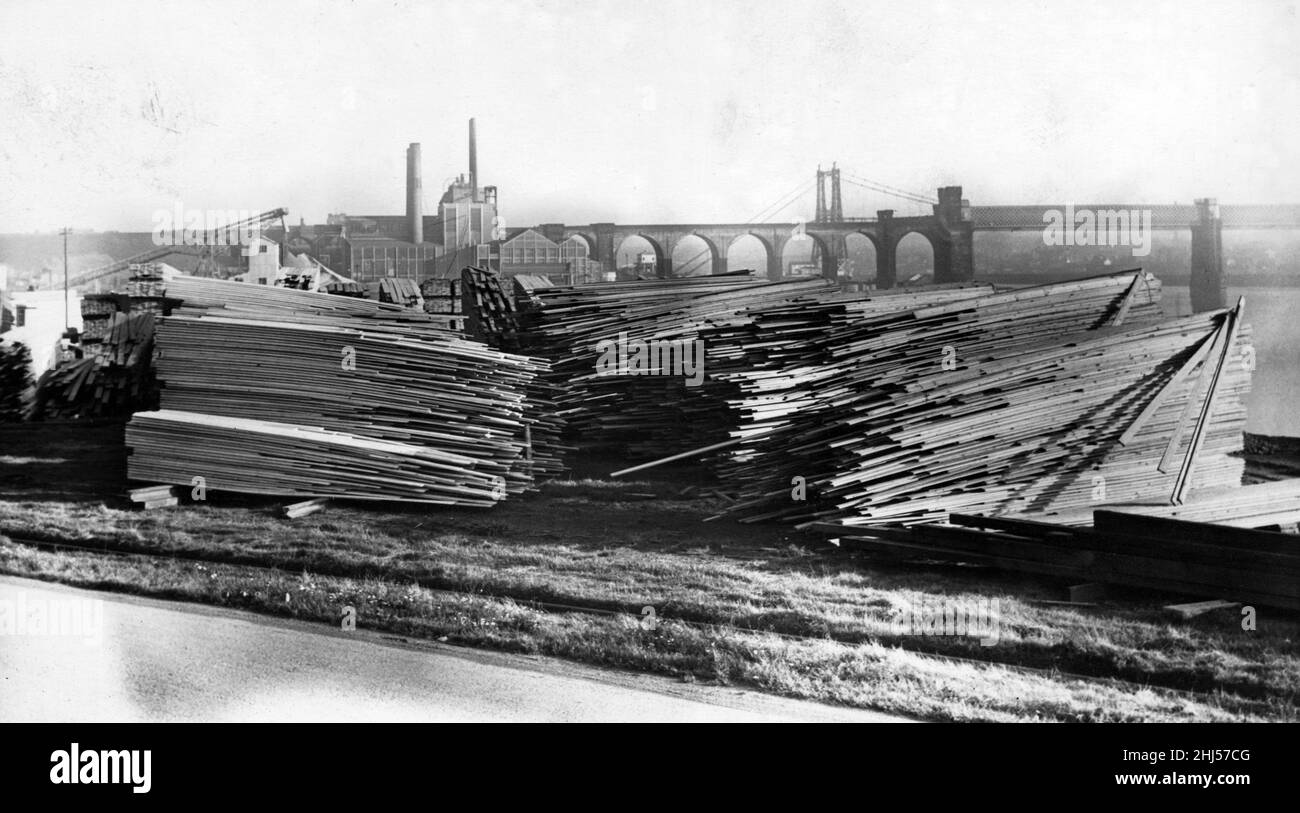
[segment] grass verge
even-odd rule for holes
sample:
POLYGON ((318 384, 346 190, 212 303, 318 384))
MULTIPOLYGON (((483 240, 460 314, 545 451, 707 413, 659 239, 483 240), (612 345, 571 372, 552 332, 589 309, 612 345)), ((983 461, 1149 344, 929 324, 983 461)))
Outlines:
MULTIPOLYGON (((1235 612, 1219 612, 1187 622, 1170 620, 1159 608, 1171 598, 1126 591, 1093 611, 1038 604, 1063 597, 1061 583, 970 568, 904 566, 866 561, 780 527, 701 522, 723 498, 680 493, 685 474, 667 482, 564 481, 487 511, 338 505, 299 521, 283 520, 270 500, 221 500, 144 514, 118 500, 123 479, 111 430, 74 430, 44 438, 29 432, 0 458, 0 534, 57 541, 84 541, 147 555, 111 565, 93 554, 40 552, 8 543, 0 570, 77 584, 226 604, 237 593, 263 594, 257 579, 303 579, 334 585, 370 585, 384 601, 407 590, 439 597, 434 604, 366 605, 379 626, 402 634, 447 636, 462 643, 565 656, 594 663, 752 685, 790 695, 880 708, 937 719, 1155 719, 1294 718, 1300 675, 1296 617, 1260 610, 1258 631, 1242 631, 1235 612), (968 636, 922 636, 891 623, 919 605, 997 603, 999 625, 994 647, 968 636), (1001 665, 1107 677, 1202 693, 1193 699, 1128 687, 1024 675, 1001 665), (219 593, 192 592, 191 570, 201 566, 231 582, 219 593), (602 609, 615 616, 539 612, 533 602, 602 609), (499 626, 479 630, 471 619, 453 623, 445 608, 471 609, 499 626), (653 605, 663 633, 641 630, 636 612, 653 605), (985 664, 960 664, 921 657, 924 653, 969 658, 985 664), (1001 696, 989 681, 1002 681, 1022 694, 1001 696), (1101 714, 1088 691, 1108 693, 1101 714), (897 687, 853 686, 854 681, 887 682, 897 687), (281 567, 285 573, 269 574, 246 565, 281 567), (104 567, 114 570, 113 578, 98 586, 104 567), (238 573, 255 588, 235 587, 238 573)), ((281 613, 287 609, 268 598, 249 609, 281 613)))

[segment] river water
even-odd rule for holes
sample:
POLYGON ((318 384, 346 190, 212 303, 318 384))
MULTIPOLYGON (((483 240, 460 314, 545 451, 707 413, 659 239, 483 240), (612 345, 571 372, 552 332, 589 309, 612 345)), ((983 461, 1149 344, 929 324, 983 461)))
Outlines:
MULTIPOLYGON (((1264 287, 1230 287, 1228 305, 1234 304, 1239 296, 1245 298, 1244 321, 1252 326, 1257 365, 1252 378, 1252 389, 1247 401, 1246 430, 1252 433, 1300 437, 1300 346, 1300 288, 1264 287)), ((1162 307, 1168 317, 1191 314, 1189 289, 1185 286, 1164 285, 1162 289, 1162 307)))

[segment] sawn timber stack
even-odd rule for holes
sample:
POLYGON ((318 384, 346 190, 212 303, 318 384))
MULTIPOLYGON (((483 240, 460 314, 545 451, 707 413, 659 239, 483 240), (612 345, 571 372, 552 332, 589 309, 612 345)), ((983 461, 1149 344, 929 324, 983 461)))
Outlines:
MULTIPOLYGON (((1236 309, 1161 321, 1156 282, 1143 274, 1127 273, 994 295, 857 320, 833 303, 822 305, 823 331, 807 336, 774 363, 721 374, 745 394, 731 404, 742 414, 741 445, 723 471, 730 486, 741 488, 741 500, 729 513, 746 520, 775 519, 855 526, 943 521, 949 511, 1007 514, 1071 510, 1094 502, 1100 489, 1112 500, 1136 500, 1240 484, 1242 462, 1229 454, 1240 449, 1248 375, 1241 351, 1250 336, 1236 309), (1215 382, 1214 408, 1198 419, 1210 380, 1215 382)), ((808 320, 807 309, 778 308, 753 316, 759 341, 808 320)))
POLYGON ((361 300, 280 289, 265 302, 246 296, 247 284, 182 280, 167 293, 185 302, 157 328, 157 373, 163 384, 160 412, 138 414, 127 428, 129 478, 140 481, 187 484, 200 475, 209 489, 303 497, 328 496, 486 506, 562 470, 558 440, 560 426, 553 407, 538 396, 538 380, 549 368, 544 360, 502 352, 441 329, 422 314, 361 300), (228 307, 217 305, 231 287, 228 307))

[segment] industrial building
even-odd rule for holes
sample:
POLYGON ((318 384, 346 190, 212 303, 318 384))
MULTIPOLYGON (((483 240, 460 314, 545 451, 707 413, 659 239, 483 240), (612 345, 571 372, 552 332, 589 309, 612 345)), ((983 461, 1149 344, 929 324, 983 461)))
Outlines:
POLYGON ((540 231, 530 228, 514 233, 508 239, 479 244, 475 264, 498 272, 507 277, 523 274, 543 274, 556 283, 571 284, 602 281, 604 268, 603 264, 590 258, 590 248, 584 240, 575 236, 553 240, 540 231))
MULTIPOLYGON (((436 214, 426 215, 423 210, 422 155, 420 143, 411 143, 407 149, 405 215, 331 215, 325 225, 301 225, 289 229, 286 245, 292 253, 306 252, 331 270, 365 284, 387 278, 421 279, 458 273, 461 266, 475 261, 477 245, 491 241, 497 218, 497 190, 495 186, 480 187, 478 181, 475 121, 469 120, 469 173, 458 176, 446 189, 439 202, 436 214)), ((287 239, 273 230, 267 234, 273 239, 287 239)))

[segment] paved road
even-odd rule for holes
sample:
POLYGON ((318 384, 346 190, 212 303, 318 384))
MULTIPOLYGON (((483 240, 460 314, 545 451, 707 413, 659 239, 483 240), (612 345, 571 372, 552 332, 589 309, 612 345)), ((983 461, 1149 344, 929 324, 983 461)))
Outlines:
POLYGON ((249 613, 74 589, 43 582, 0 576, 0 721, 522 721, 898 721, 890 715, 844 709, 731 689, 685 684, 661 678, 606 671, 548 658, 533 658, 426 643, 403 643, 375 633, 335 631, 321 625, 271 619, 249 613), (40 613, 73 608, 86 612, 81 635, 34 634, 40 613), (27 628, 7 628, 6 616, 24 615, 27 628), (96 606, 102 609, 102 624, 95 624, 96 606), (98 636, 83 634, 99 626, 98 636))

